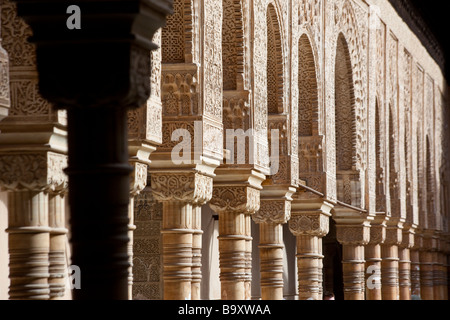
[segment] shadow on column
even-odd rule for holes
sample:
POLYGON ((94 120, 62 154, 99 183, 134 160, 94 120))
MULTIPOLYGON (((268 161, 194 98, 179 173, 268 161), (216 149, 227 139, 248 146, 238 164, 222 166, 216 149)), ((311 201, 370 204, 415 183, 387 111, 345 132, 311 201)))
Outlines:
POLYGON ((327 236, 323 237, 323 245, 324 265, 323 269, 324 277, 324 292, 330 292, 334 293, 336 300, 344 300, 343 274, 342 261, 342 245, 337 241, 336 232, 336 224, 333 219, 330 219, 330 230, 327 236))

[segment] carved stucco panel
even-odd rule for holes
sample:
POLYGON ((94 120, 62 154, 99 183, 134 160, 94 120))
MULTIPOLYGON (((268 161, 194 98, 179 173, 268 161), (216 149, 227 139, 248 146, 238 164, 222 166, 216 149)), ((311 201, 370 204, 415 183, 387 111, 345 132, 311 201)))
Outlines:
POLYGON ((268 173, 269 163, 269 153, 267 129, 268 114, 267 111, 267 79, 266 75, 267 51, 267 24, 266 20, 267 4, 267 0, 256 0, 253 7, 254 21, 253 48, 253 103, 252 110, 254 115, 253 126, 255 131, 256 149, 255 165, 268 173))
POLYGON ((67 167, 67 156, 51 152, 44 152, 40 153, 12 154, 4 154, 0 155, 0 184, 3 190, 13 191, 22 190, 27 190, 50 191, 61 192, 67 189, 68 185, 68 179, 63 170, 67 167))

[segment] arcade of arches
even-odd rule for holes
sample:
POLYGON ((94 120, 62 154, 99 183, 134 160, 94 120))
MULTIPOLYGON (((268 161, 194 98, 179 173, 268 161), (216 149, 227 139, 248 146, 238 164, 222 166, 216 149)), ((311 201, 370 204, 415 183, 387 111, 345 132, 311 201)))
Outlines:
MULTIPOLYGON (((322 300, 325 292, 333 292, 338 300, 448 300, 450 184, 447 83, 436 61, 387 0, 174 0, 173 14, 167 17, 167 25, 153 36, 160 48, 148 53, 152 62, 151 95, 146 105, 129 112, 128 123, 130 164, 135 168, 130 179, 129 234, 129 299, 309 299, 322 300), (183 161, 173 161, 173 150, 180 150, 183 161)), ((32 31, 17 15, 15 3, 5 0, 1 5, 0 94, 0 299, 71 299, 67 269, 71 265, 70 210, 67 204, 68 184, 63 170, 67 165, 66 112, 56 111, 38 93, 35 47, 26 41, 32 31)))

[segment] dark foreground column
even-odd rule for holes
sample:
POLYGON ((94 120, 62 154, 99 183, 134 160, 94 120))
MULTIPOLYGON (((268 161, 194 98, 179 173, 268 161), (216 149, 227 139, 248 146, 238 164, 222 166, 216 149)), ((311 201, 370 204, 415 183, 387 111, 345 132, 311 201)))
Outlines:
POLYGON ((128 211, 131 167, 128 162, 127 109, 142 106, 150 96, 150 51, 156 47, 151 41, 153 33, 165 23, 165 17, 171 10, 172 0, 86 1, 77 1, 81 29, 68 28, 68 19, 78 11, 67 9, 74 3, 65 0, 53 1, 36 0, 32 1, 18 0, 18 13, 30 26, 33 32, 31 40, 36 46, 40 93, 58 109, 68 109, 69 162, 66 172, 69 177, 69 202, 71 213, 71 229, 73 250, 72 263, 81 269, 81 290, 74 290, 74 299, 128 299, 128 273, 129 261, 127 249, 128 237, 128 211))
POLYGON ((81 290, 74 290, 74 298, 127 299, 129 262, 127 249, 128 237, 129 176, 132 170, 128 162, 126 108, 106 108, 82 109, 70 109, 68 113, 69 122, 68 126, 69 138, 69 166, 66 171, 69 177, 69 199, 72 215, 71 221, 73 253, 72 258, 72 263, 81 269, 81 290))

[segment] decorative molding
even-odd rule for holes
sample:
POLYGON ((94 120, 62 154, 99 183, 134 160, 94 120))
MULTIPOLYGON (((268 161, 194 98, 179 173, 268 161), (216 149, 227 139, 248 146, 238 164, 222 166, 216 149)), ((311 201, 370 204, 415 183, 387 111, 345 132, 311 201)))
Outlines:
POLYGON ((320 213, 301 213, 293 212, 291 218, 289 222, 289 228, 293 235, 298 236, 308 235, 311 236, 323 237, 327 235, 329 231, 329 215, 324 214, 320 213))
POLYGON ((151 172, 151 184, 153 195, 157 200, 162 202, 166 201, 177 201, 201 205, 210 200, 212 196, 213 182, 213 178, 197 173, 184 173, 182 172, 178 173, 174 172, 166 173, 155 173, 151 172))
POLYGON ((337 239, 341 244, 348 245, 353 245, 360 246, 367 245, 370 241, 370 226, 355 225, 357 226, 345 225, 341 225, 337 224, 337 239))
POLYGON ((259 224, 263 223, 270 224, 284 224, 288 222, 291 216, 291 201, 283 201, 265 200, 261 199, 260 208, 252 217, 255 222, 259 224))
POLYGON ((12 191, 25 190, 46 190, 58 192, 66 190, 68 186, 68 179, 63 170, 67 167, 67 156, 65 155, 49 152, 44 152, 40 153, 12 154, 4 154, 0 155, 0 184, 4 190, 12 191))
POLYGON ((130 193, 132 197, 134 197, 138 195, 142 190, 144 190, 147 184, 148 165, 143 163, 135 162, 133 164, 132 162, 133 170, 130 176, 130 193))
POLYGON ((399 246, 402 242, 402 229, 398 228, 391 228, 389 226, 386 230, 386 239, 384 243, 386 245, 394 245, 399 246))
POLYGON ((209 203, 210 207, 217 213, 225 212, 253 214, 260 209, 260 191, 252 187, 240 186, 214 186, 213 195, 211 200, 209 203))
POLYGON ((372 224, 370 228, 370 242, 368 242, 372 245, 379 245, 385 243, 386 239, 386 226, 382 224, 372 224))

